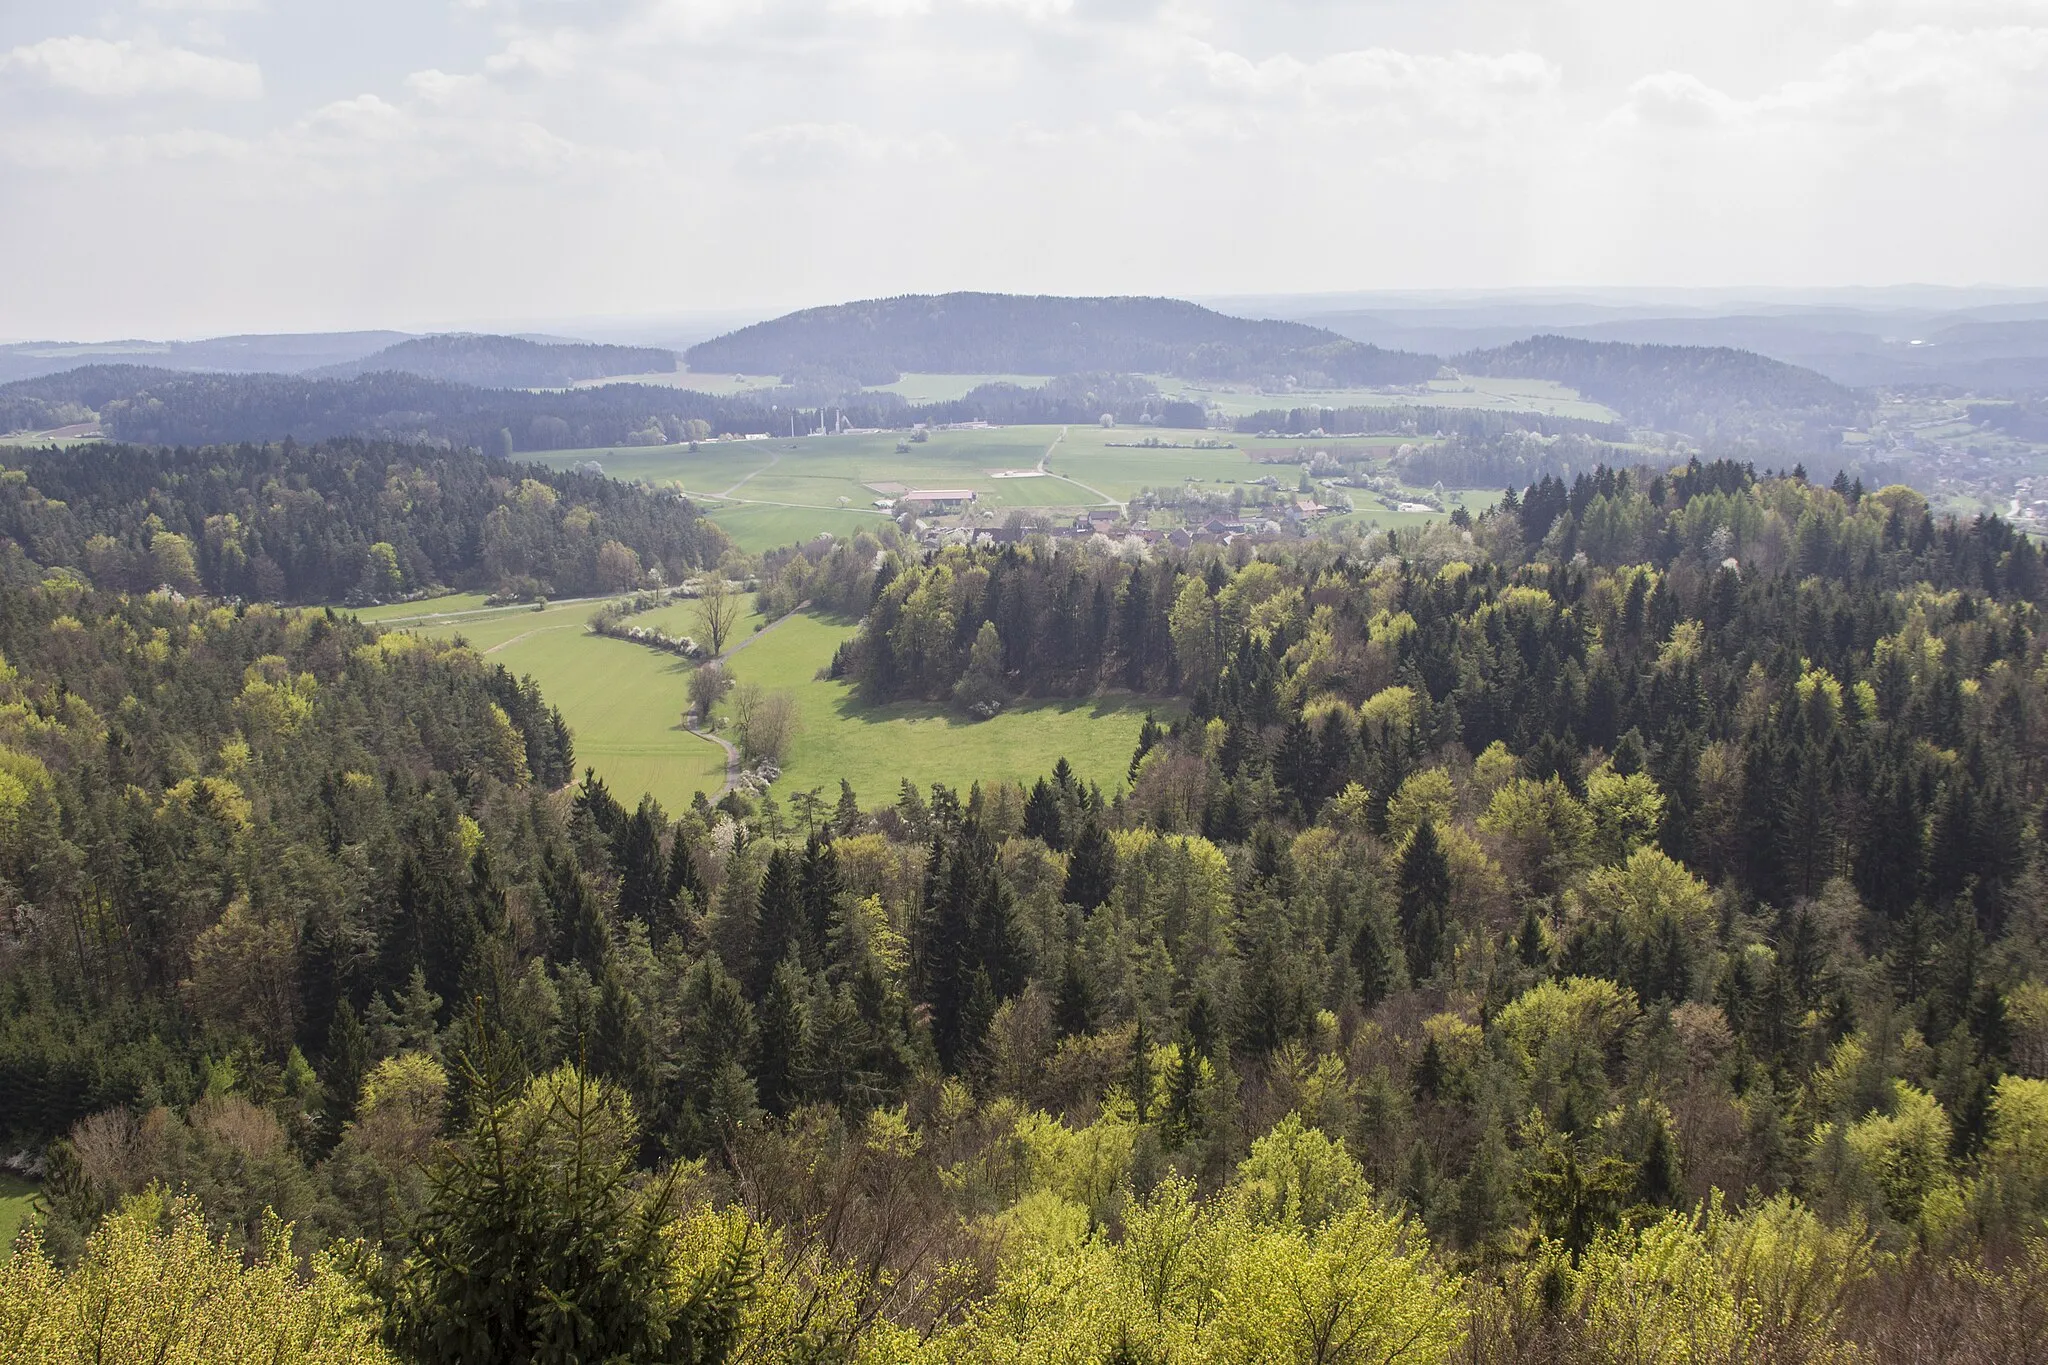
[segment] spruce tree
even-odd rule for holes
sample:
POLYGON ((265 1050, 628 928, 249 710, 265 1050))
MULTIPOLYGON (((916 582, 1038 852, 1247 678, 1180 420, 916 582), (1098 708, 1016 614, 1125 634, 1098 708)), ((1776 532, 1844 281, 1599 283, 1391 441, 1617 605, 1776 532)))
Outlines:
POLYGON ((1418 984, 1432 977, 1440 966, 1445 952, 1450 894, 1449 867, 1432 822, 1424 819, 1416 828, 1400 861, 1400 919, 1404 935, 1410 979, 1418 984))

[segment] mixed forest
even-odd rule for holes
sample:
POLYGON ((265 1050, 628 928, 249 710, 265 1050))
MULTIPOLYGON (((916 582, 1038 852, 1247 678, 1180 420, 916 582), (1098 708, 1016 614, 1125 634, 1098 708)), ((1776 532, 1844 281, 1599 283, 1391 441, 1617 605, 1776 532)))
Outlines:
MULTIPOLYGON (((1768 476, 1726 461, 1534 478, 1487 514, 1355 543, 1243 543, 1140 557, 1079 540, 923 552, 862 537, 761 564, 762 606, 818 602, 863 618, 833 666, 870 698, 982 703, 1129 688, 1180 703, 1142 735, 1123 783, 1083 784, 1057 757, 1029 787, 972 781, 785 803, 735 794, 672 811, 578 771, 573 737, 542 696, 467 648, 306 611, 166 591, 77 564, 77 535, 139 536, 157 493, 14 480, 9 508, 59 501, 73 540, 12 537, 0 616, 0 1131, 42 1162, 46 1209, 0 1273, 0 1342, 22 1359, 168 1354, 224 1331, 265 1359, 338 1361, 1357 1362, 2023 1361, 2048 1327, 2048 948, 2041 827, 2048 804, 2048 565, 2004 522, 1937 520, 1911 489, 1768 476)), ((604 494, 533 481, 603 518, 604 494)))
POLYGON ((472 588, 516 597, 588 595, 636 587, 653 571, 676 583, 725 554, 726 537, 686 499, 590 475, 492 459, 481 454, 350 440, 302 446, 288 440, 274 445, 174 449, 99 444, 80 452, 23 451, 0 477, 0 539, 17 564, 78 571, 100 589, 144 591, 160 587, 223 598, 302 603, 391 602, 450 588, 472 588))

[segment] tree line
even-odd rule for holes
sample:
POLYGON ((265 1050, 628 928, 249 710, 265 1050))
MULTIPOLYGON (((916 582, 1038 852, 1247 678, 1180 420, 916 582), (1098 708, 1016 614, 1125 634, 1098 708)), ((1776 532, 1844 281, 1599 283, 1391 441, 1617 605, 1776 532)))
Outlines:
POLYGON ((687 500, 591 475, 491 459, 479 453, 347 440, 302 446, 294 442, 185 449, 97 446, 85 451, 22 451, 0 475, 0 531, 9 552, 38 567, 74 569, 102 589, 142 591, 161 586, 222 597, 291 602, 389 601, 439 588, 472 588, 522 596, 628 591, 655 573, 677 583, 728 551, 726 537, 687 500))

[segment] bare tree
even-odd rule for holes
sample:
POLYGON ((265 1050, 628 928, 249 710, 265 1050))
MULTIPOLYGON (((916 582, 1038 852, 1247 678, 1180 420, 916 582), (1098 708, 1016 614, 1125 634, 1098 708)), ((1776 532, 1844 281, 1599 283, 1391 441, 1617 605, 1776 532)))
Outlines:
POLYGON ((733 731, 740 749, 750 762, 764 761, 780 764, 786 756, 791 743, 801 727, 799 708, 793 695, 788 691, 768 692, 755 683, 742 683, 734 690, 730 712, 733 731))
POLYGON ((721 569, 713 569, 704 574, 697 610, 698 622, 714 656, 722 654, 740 614, 740 599, 732 593, 721 569))
POLYGON ((731 676, 722 665, 714 661, 707 661, 691 673, 688 686, 689 696, 702 722, 708 723, 714 707, 729 693, 733 685, 731 676))

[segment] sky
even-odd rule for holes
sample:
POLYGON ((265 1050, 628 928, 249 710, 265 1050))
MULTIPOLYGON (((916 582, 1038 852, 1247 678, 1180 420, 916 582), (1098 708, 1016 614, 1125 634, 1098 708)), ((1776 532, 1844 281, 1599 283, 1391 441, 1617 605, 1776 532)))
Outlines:
POLYGON ((474 327, 563 319, 773 311, 875 295, 960 289, 1207 296, 1391 289, 2048 283, 2048 0, 5 0, 0 5, 0 338, 192 337, 243 331, 474 327))

